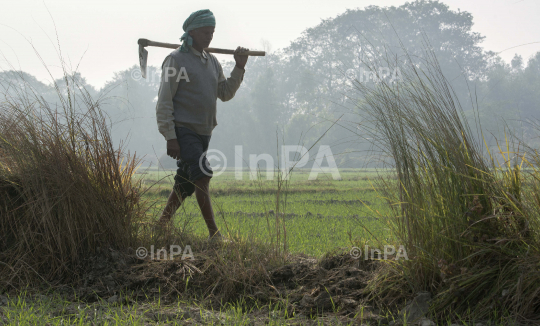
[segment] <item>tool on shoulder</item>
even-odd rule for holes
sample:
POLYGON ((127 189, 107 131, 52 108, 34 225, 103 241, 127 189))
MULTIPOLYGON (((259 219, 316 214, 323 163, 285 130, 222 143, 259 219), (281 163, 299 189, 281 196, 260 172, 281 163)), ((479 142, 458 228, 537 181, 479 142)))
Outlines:
MULTIPOLYGON (((148 51, 144 48, 147 46, 161 47, 165 48, 176 49, 182 45, 178 44, 173 44, 169 43, 157 42, 142 38, 138 40, 139 48, 139 59, 142 78, 146 78, 147 63, 148 55, 148 51)), ((228 54, 234 54, 235 50, 214 48, 205 48, 204 50, 209 53, 228 54)), ((244 52, 238 54, 240 55, 261 56, 265 56, 265 51, 246 51, 244 52)))

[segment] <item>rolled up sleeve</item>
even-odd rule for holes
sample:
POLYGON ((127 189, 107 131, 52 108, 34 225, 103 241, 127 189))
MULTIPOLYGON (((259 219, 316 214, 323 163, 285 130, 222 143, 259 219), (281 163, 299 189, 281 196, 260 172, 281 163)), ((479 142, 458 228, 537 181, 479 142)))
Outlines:
POLYGON ((174 116, 173 97, 175 96, 179 83, 175 75, 179 73, 179 68, 175 60, 169 55, 165 60, 162 66, 162 73, 161 80, 156 107, 156 116, 159 132, 163 135, 166 140, 176 139, 174 116))
POLYGON ((224 102, 229 100, 233 98, 240 85, 243 80, 245 70, 239 68, 235 66, 233 69, 229 78, 225 78, 221 65, 219 65, 218 93, 218 97, 224 102))

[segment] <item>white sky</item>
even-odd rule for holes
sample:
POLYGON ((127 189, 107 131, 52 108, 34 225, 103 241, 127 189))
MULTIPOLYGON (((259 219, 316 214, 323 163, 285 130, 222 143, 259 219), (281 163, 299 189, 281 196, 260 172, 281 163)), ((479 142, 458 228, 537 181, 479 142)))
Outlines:
MULTIPOLYGON (((70 61, 74 70, 79 63, 78 71, 94 86, 100 87, 113 77, 113 73, 138 63, 137 39, 142 38, 171 43, 179 43, 179 37, 183 34, 182 24, 191 12, 201 9, 210 9, 215 13, 217 24, 212 47, 235 48, 239 45, 253 49, 262 49, 261 40, 267 39, 274 49, 285 47, 307 28, 317 25, 323 19, 334 17, 349 8, 362 8, 369 5, 386 6, 400 6, 405 0, 248 0, 209 0, 205 1, 165 0, 144 1, 132 0, 44 0, 2 0, 0 15, 0 70, 10 69, 10 65, 30 73, 45 82, 51 81, 46 70, 27 40, 31 41, 55 78, 61 76, 53 20, 56 25, 62 53, 65 59, 70 61)), ((472 29, 487 37, 483 44, 486 49, 498 52, 513 46, 540 41, 540 0, 445 0, 452 10, 468 11, 473 14, 475 24, 472 29)), ((508 62, 517 52, 526 60, 540 49, 540 43, 510 49, 500 55, 508 62)), ((169 49, 149 48, 149 65, 160 66, 169 49)), ((229 56, 217 55, 220 60, 233 59, 229 56)))

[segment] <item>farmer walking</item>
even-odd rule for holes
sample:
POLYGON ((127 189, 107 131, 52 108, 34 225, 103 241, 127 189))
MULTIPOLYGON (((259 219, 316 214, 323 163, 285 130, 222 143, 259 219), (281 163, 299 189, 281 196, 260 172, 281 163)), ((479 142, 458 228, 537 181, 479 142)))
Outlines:
POLYGON ((234 57, 236 64, 231 73, 229 78, 225 78, 222 68, 215 56, 205 51, 212 41, 216 23, 213 13, 207 9, 194 12, 186 20, 183 25, 182 45, 167 56, 162 66, 162 74, 156 109, 158 129, 167 141, 167 155, 177 160, 177 173, 174 178, 175 183, 159 221, 160 225, 169 222, 186 197, 190 196, 195 192, 196 198, 209 232, 209 239, 213 241, 223 239, 216 225, 209 192, 209 185, 212 173, 206 154, 213 129, 217 126, 216 115, 216 106, 217 98, 227 101, 233 98, 242 81, 248 56, 237 54, 249 50, 239 46, 235 51, 234 57))

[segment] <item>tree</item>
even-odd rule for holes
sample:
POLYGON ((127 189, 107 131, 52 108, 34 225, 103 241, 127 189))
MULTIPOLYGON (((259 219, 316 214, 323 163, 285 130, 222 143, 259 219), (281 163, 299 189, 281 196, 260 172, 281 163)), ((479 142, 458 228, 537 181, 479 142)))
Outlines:
MULTIPOLYGON (((284 51, 287 62, 287 70, 291 72, 285 81, 291 91, 298 93, 302 83, 300 79, 304 71, 308 70, 316 84, 315 101, 330 100, 340 103, 345 103, 343 94, 347 93, 348 88, 346 72, 352 69, 354 77, 358 77, 365 67, 361 61, 389 56, 399 63, 406 63, 409 58, 422 65, 423 48, 429 47, 434 50, 445 75, 451 80, 461 75, 474 81, 485 74, 486 64, 480 43, 485 38, 472 31, 473 22, 471 13, 450 10, 446 4, 436 1, 421 0, 407 3, 399 7, 384 7, 370 6, 364 9, 348 10, 335 18, 325 20, 315 27, 308 29, 284 51)), ((463 82, 459 91, 466 93, 463 82)), ((320 108, 326 105, 315 105, 320 108)))

